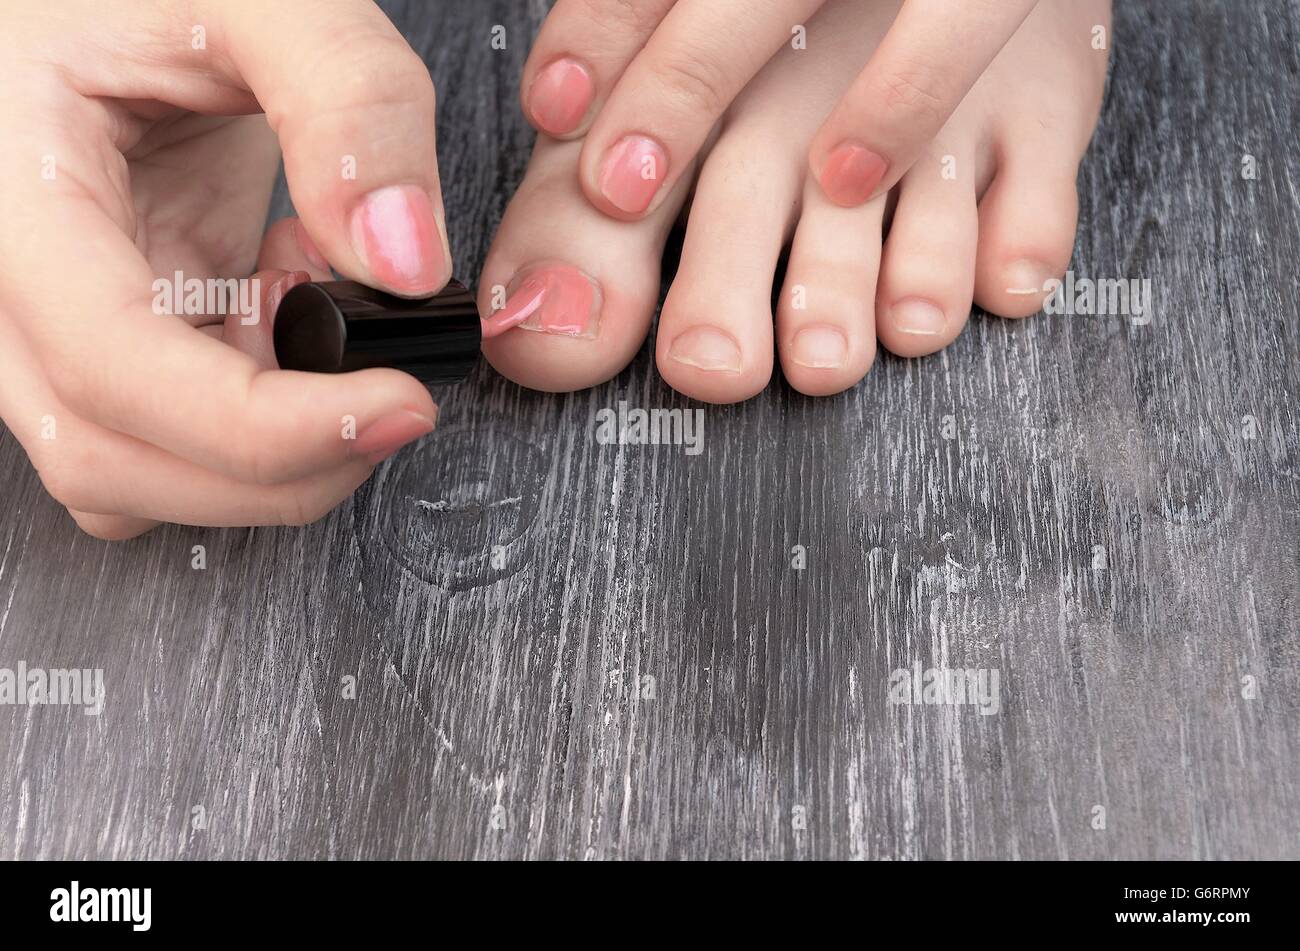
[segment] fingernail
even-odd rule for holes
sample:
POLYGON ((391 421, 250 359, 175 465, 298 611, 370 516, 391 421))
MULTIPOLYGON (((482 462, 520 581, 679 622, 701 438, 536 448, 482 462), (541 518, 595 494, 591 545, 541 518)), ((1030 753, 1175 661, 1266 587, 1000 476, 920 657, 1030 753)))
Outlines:
POLYGON ((377 465, 393 455, 404 446, 432 432, 436 425, 438 411, 436 406, 432 417, 410 410, 403 410, 384 416, 366 428, 358 435, 352 450, 354 455, 364 458, 371 465, 377 465))
POLYGON ((266 294, 266 311, 272 320, 273 320, 285 295, 294 287, 304 283, 309 283, 312 279, 310 273, 303 271, 296 271, 285 275, 271 285, 266 294))
POLYGON ((890 316, 896 329, 902 333, 926 336, 937 336, 944 332, 947 322, 944 312, 931 302, 920 298, 908 298, 896 303, 891 307, 890 316))
POLYGON ((599 287, 593 279, 570 265, 542 265, 519 274, 504 307, 483 321, 483 336, 491 339, 514 327, 562 336, 595 337, 601 303, 599 287))
POLYGON ((794 363, 811 368, 837 368, 843 366, 848 350, 847 339, 841 331, 831 326, 812 326, 801 330, 793 339, 791 358, 794 363))
POLYGON ((351 214, 351 235, 354 249, 376 281, 386 289, 403 296, 421 296, 433 294, 447 279, 446 256, 430 196, 421 188, 409 185, 388 187, 369 193, 351 214))
POLYGON ((1029 259, 1021 259, 1008 266, 1005 272, 1007 282, 1006 293, 1011 295, 1047 297, 1046 283, 1052 276, 1046 267, 1040 263, 1029 259))
POLYGON ((591 76, 581 64, 569 57, 553 62, 538 74, 528 93, 529 110, 536 125, 543 131, 554 136, 568 135, 578 128, 589 111, 596 94, 595 86, 591 76))
POLYGON ((669 356, 677 362, 706 371, 741 373, 741 350, 729 335, 708 327, 699 327, 687 331, 677 337, 671 346, 669 356))
POLYGON ((847 142, 838 146, 830 155, 820 177, 821 187, 831 201, 843 207, 857 207, 870 199, 884 178, 889 165, 884 158, 860 144, 847 142))
POLYGON ((627 214, 641 214, 648 209, 667 174, 667 155, 662 146, 649 137, 633 135, 624 137, 610 149, 605 159, 600 178, 600 189, 605 198, 617 208, 627 214))
POLYGON ((316 268, 327 272, 331 269, 327 260, 326 260, 300 220, 294 222, 292 227, 300 248, 310 264, 316 268))

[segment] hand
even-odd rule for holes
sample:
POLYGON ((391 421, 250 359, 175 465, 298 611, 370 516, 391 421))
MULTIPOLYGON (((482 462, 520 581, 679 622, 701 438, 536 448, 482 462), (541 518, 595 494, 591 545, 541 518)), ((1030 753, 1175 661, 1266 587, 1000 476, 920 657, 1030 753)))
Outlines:
POLYGON ((365 480, 378 460, 433 429, 437 411, 424 387, 404 374, 381 369, 333 377, 277 371, 271 344, 271 316, 284 291, 295 282, 329 278, 329 263, 349 277, 410 297, 435 293, 451 276, 436 163, 433 87, 424 64, 370 0, 196 0, 187 4, 117 0, 70 0, 51 5, 8 4, 0 14, 0 123, 6 131, 0 172, 0 415, 28 453, 48 490, 88 533, 105 538, 128 538, 164 521, 217 526, 308 522, 326 513, 365 480), (244 306, 170 316, 171 282, 248 277, 257 263, 256 282, 239 286, 244 306), (262 239, 264 220, 281 154, 300 220, 281 221, 262 239))
MULTIPOLYGON (((618 220, 638 220, 655 207, 688 169, 721 116, 760 69, 828 0, 557 0, 528 59, 523 79, 523 110, 538 130, 564 140, 585 136, 579 171, 584 191, 594 206, 618 220)), ((1032 9, 1038 0, 907 0, 889 32, 857 80, 826 121, 810 147, 809 167, 832 202, 855 208, 889 190, 911 166, 1032 9)))

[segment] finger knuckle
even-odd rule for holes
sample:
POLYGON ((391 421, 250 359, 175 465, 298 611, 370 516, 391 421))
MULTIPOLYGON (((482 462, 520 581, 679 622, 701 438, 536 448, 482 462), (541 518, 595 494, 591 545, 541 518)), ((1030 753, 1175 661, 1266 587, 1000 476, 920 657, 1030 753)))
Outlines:
POLYGON ((664 11, 662 3, 643 0, 583 0, 585 19, 608 30, 613 36, 625 36, 629 30, 638 35, 649 33, 659 24, 663 17, 664 11))
POLYGON ((276 100, 268 104, 268 120, 274 129, 294 129, 324 121, 352 123, 350 116, 358 112, 369 113, 381 108, 417 108, 432 115, 436 109, 436 94, 430 73, 423 61, 401 37, 378 34, 358 40, 344 35, 316 50, 304 67, 307 72, 329 78, 327 100, 303 110, 301 102, 292 99, 276 100))
POLYGON ((947 91, 936 70, 929 66, 919 63, 910 63, 898 67, 884 74, 879 81, 878 99, 890 112, 914 121, 918 118, 928 122, 941 124, 947 117, 947 91))
POLYGON ((670 98, 685 114, 694 115, 706 114, 712 116, 720 115, 731 103, 730 86, 723 67, 705 52, 686 49, 659 60, 657 71, 670 98))
POLYGON ((342 61, 334 64, 343 85, 338 92, 337 100, 340 106, 367 106, 375 102, 377 89, 385 101, 435 104, 435 91, 431 76, 423 61, 401 37, 378 36, 365 43, 352 45, 338 55, 342 61))

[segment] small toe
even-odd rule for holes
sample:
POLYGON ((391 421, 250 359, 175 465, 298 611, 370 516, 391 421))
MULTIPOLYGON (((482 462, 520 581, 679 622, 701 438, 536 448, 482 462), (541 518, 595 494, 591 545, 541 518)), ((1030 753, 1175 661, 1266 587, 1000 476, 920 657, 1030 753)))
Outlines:
POLYGON ((967 156, 959 156, 952 164, 935 155, 918 162, 903 179, 883 255, 877 304, 877 330, 881 343, 893 353, 909 358, 930 354, 948 345, 960 334, 970 314, 976 262, 978 231, 975 183, 972 172, 947 174, 949 169, 973 170, 974 162, 967 156))
POLYGON ((976 266, 975 301, 984 309, 1001 317, 1018 318, 1038 314, 1052 289, 1051 282, 1064 275, 1073 253, 1078 213, 1076 184, 1077 164, 1054 157, 1046 143, 1039 149, 1026 142, 1005 156, 992 183, 979 204, 979 243, 976 266))
POLYGON ((732 403, 752 397, 768 384, 773 369, 772 288, 785 233, 794 213, 802 170, 794 157, 754 151, 747 139, 720 143, 707 160, 693 199, 681 263, 661 315, 657 336, 657 360, 661 375, 673 388, 693 398, 716 403, 732 403))
POLYGON ((777 334, 783 374, 794 389, 811 396, 831 395, 856 385, 870 369, 877 351, 874 308, 881 249, 881 230, 886 199, 882 198, 853 209, 839 207, 826 198, 818 184, 810 179, 805 187, 803 211, 792 246, 789 265, 777 312, 777 334))

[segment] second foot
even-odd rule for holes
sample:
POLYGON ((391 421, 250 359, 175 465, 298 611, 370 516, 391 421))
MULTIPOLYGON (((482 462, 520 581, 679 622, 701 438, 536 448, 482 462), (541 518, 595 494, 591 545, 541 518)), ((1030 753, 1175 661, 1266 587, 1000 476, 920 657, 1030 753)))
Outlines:
MULTIPOLYGON (((1047 0, 1040 4, 890 197, 850 210, 831 203, 806 168, 806 146, 887 30, 898 4, 832 0, 808 26, 808 50, 785 49, 759 74, 729 111, 698 171, 681 262, 659 320, 656 361, 666 382, 691 397, 721 404, 747 399, 768 385, 777 355, 790 385, 808 395, 829 395, 853 386, 870 370, 878 342, 899 356, 920 357, 949 345, 963 329, 974 303, 1001 317, 1025 317, 1040 310, 1050 280, 1064 274, 1072 252, 1077 217, 1076 172, 1098 116, 1108 55, 1091 45, 1096 25, 1109 29, 1109 0, 1047 0), (778 259, 788 244, 791 257, 774 316, 771 304, 778 259)), ((523 184, 508 210, 485 269, 482 294, 487 357, 506 377, 539 390, 574 390, 604 382, 625 367, 645 340, 658 298, 661 256, 667 233, 688 200, 684 183, 639 223, 615 222, 590 206, 577 183, 579 143, 541 139, 523 184)))

